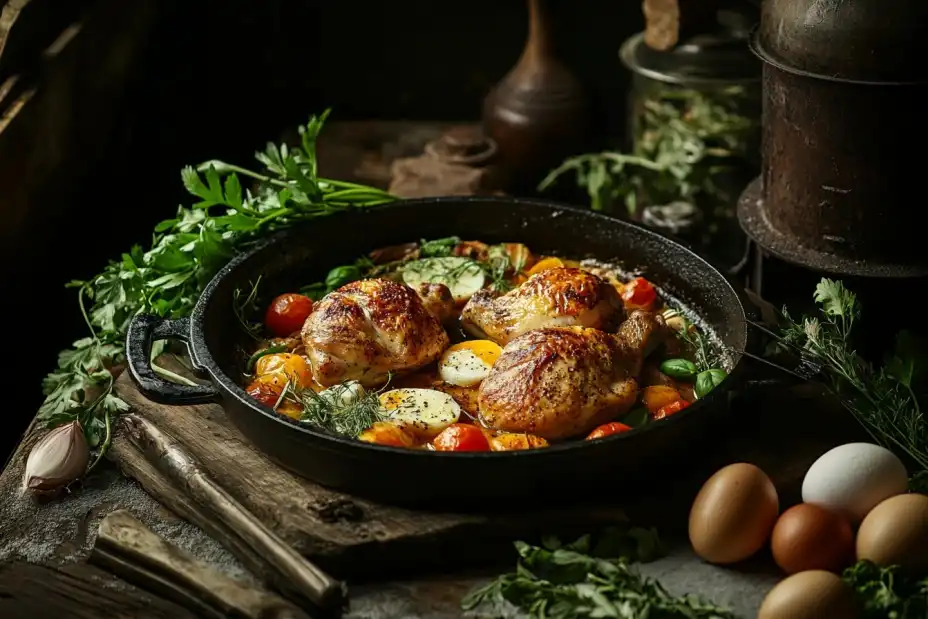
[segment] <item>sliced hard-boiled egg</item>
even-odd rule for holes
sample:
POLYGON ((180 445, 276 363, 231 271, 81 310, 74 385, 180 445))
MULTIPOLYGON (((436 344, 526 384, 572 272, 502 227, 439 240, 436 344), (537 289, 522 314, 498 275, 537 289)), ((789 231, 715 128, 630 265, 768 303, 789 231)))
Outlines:
POLYGON ((415 289, 421 284, 426 283, 447 285, 455 301, 465 301, 484 286, 485 280, 485 274, 480 264, 470 258, 455 256, 427 258, 410 262, 402 269, 402 279, 405 284, 415 289))
POLYGON ((398 426, 420 439, 430 440, 450 425, 458 422, 461 415, 461 408, 451 395, 433 389, 413 388, 402 388, 388 391, 380 395, 380 403, 386 414, 389 422, 398 426))
POLYGON ((487 377, 493 365, 499 357, 502 351, 501 347, 493 341, 487 340, 471 340, 456 344, 447 349, 440 359, 438 366, 440 376, 442 380, 449 384, 462 387, 471 387, 477 385, 487 377))

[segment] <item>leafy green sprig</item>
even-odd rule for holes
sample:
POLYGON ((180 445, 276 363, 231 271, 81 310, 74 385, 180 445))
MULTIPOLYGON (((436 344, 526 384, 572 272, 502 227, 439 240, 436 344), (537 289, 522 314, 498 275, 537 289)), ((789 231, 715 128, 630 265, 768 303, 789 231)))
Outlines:
MULTIPOLYGON (((168 318, 188 316, 205 284, 230 258, 270 233, 320 217, 382 204, 395 199, 387 193, 371 187, 319 177, 315 146, 328 110, 299 128, 300 142, 296 148, 270 143, 255 157, 265 167, 260 173, 220 161, 210 161, 195 168, 187 166, 181 174, 184 187, 199 200, 190 207, 179 206, 175 217, 157 224, 150 249, 144 250, 138 244, 91 279, 71 282, 68 286, 78 288, 80 306, 90 334, 59 355, 58 368, 42 382, 46 398, 39 411, 39 419, 50 427, 76 419, 82 423, 89 445, 99 451, 89 470, 100 460, 110 443, 112 417, 129 407, 113 393, 114 377, 125 360, 124 343, 129 322, 138 314, 149 313, 168 318), (255 181, 251 189, 242 188, 241 177, 255 181)), ((187 380, 156 366, 157 372, 176 381, 187 380)), ((163 348, 155 346, 153 357, 163 348)))
POLYGON ((744 92, 739 86, 716 92, 702 92, 685 89, 665 89, 643 102, 640 125, 637 129, 634 148, 631 153, 609 152, 585 154, 567 159, 541 182, 539 190, 548 190, 565 174, 574 173, 577 185, 588 191, 592 210, 614 212, 623 204, 629 214, 636 214, 640 203, 659 205, 677 201, 695 202, 707 198, 720 202, 728 202, 729 198, 717 182, 719 174, 728 170, 747 155, 751 135, 756 129, 756 123, 740 113, 744 92))
POLYGON ((861 561, 843 571, 843 579, 853 588, 862 608, 861 619, 922 619, 928 616, 928 578, 924 575, 918 577, 906 574, 897 567, 880 567, 868 561, 861 561))
POLYGON ((821 377, 876 442, 907 457, 918 466, 922 474, 928 470, 928 428, 920 402, 921 393, 917 389, 928 366, 922 362, 913 336, 907 332, 898 333, 894 352, 882 366, 875 366, 861 357, 852 346, 853 329, 860 316, 860 307, 856 296, 840 282, 824 278, 816 287, 814 299, 820 308, 820 316, 807 316, 795 321, 783 308, 784 324, 776 344, 779 350, 798 352, 804 373, 821 377))
POLYGON ((595 542, 587 535, 571 544, 562 545, 555 539, 547 539, 540 548, 520 541, 515 544, 520 559, 515 572, 504 575, 467 596, 462 602, 463 608, 483 617, 481 610, 499 610, 508 604, 536 619, 588 619, 606 617, 621 619, 636 619, 644 617, 667 619, 734 619, 734 615, 727 610, 693 596, 678 597, 670 594, 657 581, 642 576, 629 564, 634 561, 648 561, 659 557, 660 547, 655 531, 635 528, 613 528, 595 542))

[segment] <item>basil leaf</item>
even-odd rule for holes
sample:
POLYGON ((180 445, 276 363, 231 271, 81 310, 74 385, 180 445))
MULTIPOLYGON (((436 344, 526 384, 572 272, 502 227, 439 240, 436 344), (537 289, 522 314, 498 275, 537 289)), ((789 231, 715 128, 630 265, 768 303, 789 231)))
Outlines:
POLYGON ((694 363, 686 359, 678 358, 665 360, 660 366, 660 371, 664 374, 673 378, 686 380, 691 379, 696 375, 697 369, 694 363))
POLYGON ((727 378, 727 373, 723 370, 714 368, 705 371, 698 374, 695 385, 695 392, 698 398, 702 398, 727 378))

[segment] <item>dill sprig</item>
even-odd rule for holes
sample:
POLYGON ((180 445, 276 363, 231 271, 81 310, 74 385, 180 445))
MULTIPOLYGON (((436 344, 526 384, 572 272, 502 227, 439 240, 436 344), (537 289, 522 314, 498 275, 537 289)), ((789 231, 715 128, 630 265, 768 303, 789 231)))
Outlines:
POLYGON ((921 473, 928 471, 928 427, 920 406, 918 388, 927 366, 920 357, 914 337, 908 331, 897 334, 894 352, 882 366, 875 366, 862 358, 851 345, 853 329, 861 314, 857 297, 840 282, 824 278, 816 287, 814 298, 820 309, 820 315, 793 320, 783 309, 784 324, 777 342, 779 349, 798 353, 806 373, 819 376, 877 443, 905 455, 921 469, 921 473))
POLYGON ((380 391, 366 391, 358 383, 349 381, 329 388, 320 393, 307 389, 290 388, 285 390, 285 396, 301 405, 303 409, 300 422, 319 428, 334 434, 355 438, 375 423, 387 419, 379 400, 380 391))
POLYGON ((58 368, 43 380, 45 398, 37 418, 50 428, 78 419, 90 446, 98 450, 97 463, 110 443, 113 416, 129 408, 113 391, 114 375, 109 369, 125 363, 124 344, 129 323, 136 314, 147 313, 173 319, 189 315, 206 283, 231 257, 273 232, 319 217, 375 206, 395 199, 387 193, 371 187, 318 177, 315 143, 329 112, 327 111, 299 128, 300 142, 297 147, 268 143, 264 151, 255 154, 265 170, 258 172, 217 160, 182 169, 181 176, 185 189, 198 200, 190 207, 179 206, 174 217, 156 225, 150 249, 135 246, 93 278, 68 284, 79 291, 80 307, 90 334, 59 355, 58 368), (253 189, 244 189, 239 177, 255 180, 253 189))

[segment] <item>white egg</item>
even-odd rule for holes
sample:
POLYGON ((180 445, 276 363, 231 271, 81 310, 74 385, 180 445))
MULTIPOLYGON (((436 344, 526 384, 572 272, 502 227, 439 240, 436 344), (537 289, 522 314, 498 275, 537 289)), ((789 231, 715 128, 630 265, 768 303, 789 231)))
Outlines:
POLYGON ((413 435, 426 440, 433 438, 446 428, 460 420, 461 408, 451 395, 436 390, 417 388, 402 388, 388 391, 380 395, 380 403, 391 423, 401 427, 413 435))
POLYGON ((337 408, 346 408, 354 404, 363 398, 366 392, 361 384, 356 381, 347 381, 347 382, 328 388, 319 393, 320 397, 327 400, 333 406, 337 408))
POLYGON ((868 443, 849 443, 831 449, 814 462, 806 474, 802 486, 802 502, 815 504, 845 515, 855 524, 860 522, 872 508, 887 498, 907 491, 908 477, 905 467, 898 457, 883 447, 868 443))
POLYGON ((475 261, 468 258, 456 256, 426 258, 410 262, 405 265, 402 272, 403 282, 414 289, 422 283, 445 284, 449 289, 455 301, 465 301, 483 287, 486 279, 483 268, 475 261))
POLYGON ((439 364, 439 372, 443 381, 452 385, 464 387, 476 386, 488 376, 492 366, 471 351, 466 349, 451 351, 439 364))

